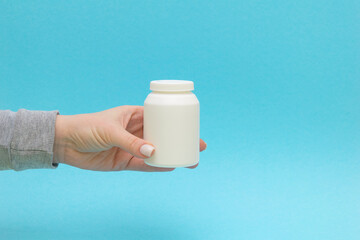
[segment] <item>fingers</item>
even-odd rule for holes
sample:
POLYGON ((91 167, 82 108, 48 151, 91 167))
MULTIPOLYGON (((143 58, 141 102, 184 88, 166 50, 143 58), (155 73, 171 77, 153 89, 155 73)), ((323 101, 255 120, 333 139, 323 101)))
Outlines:
POLYGON ((176 168, 163 168, 150 166, 145 163, 143 159, 134 157, 134 158, 131 159, 127 166, 126 170, 140 171, 147 172, 169 172, 174 170, 176 168))
POLYGON ((186 168, 192 169, 195 169, 199 164, 198 162, 197 164, 192 166, 186 168))
MULTIPOLYGON (((162 168, 150 166, 145 163, 143 159, 135 157, 133 158, 132 158, 127 166, 126 170, 140 171, 147 172, 167 172, 172 171, 176 168, 162 168)), ((206 149, 207 145, 201 138, 200 140, 200 151, 202 151, 206 149)), ((196 168, 199 164, 198 162, 196 165, 188 167, 186 168, 192 169, 196 168)))
MULTIPOLYGON (((162 168, 150 166, 145 163, 143 159, 134 157, 134 158, 131 159, 128 165, 126 170, 130 170, 148 172, 167 172, 172 171, 176 168, 162 168)), ((200 140, 200 151, 202 151, 206 149, 207 145, 201 138, 200 140)), ((197 164, 192 166, 186 168, 192 169, 195 169, 199 164, 198 162, 197 164)))
POLYGON ((155 147, 151 144, 142 139, 135 136, 124 129, 117 129, 119 130, 114 130, 114 131, 111 136, 111 140, 113 145, 118 147, 128 152, 137 157, 142 158, 147 158, 151 156, 154 152, 155 151, 155 147))
MULTIPOLYGON (((111 138, 113 145, 122 149, 126 151, 135 156, 129 163, 126 170, 133 170, 151 172, 158 172, 171 171, 175 169, 171 168, 161 168, 149 166, 145 164, 143 159, 152 156, 155 150, 154 146, 150 143, 142 139, 142 127, 141 129, 137 127, 137 120, 142 122, 143 106, 124 106, 120 109, 127 112, 132 114, 129 118, 134 121, 124 121, 129 123, 129 125, 124 125, 127 129, 122 128, 114 131, 111 138), (131 134, 129 131, 126 130, 131 130, 131 134)), ((199 150, 201 151, 205 150, 207 146, 205 142, 200 138, 199 150)), ((199 165, 197 164, 188 168, 194 169, 199 165)))
POLYGON ((201 138, 200 140, 200 151, 202 151, 206 149, 207 145, 201 138))

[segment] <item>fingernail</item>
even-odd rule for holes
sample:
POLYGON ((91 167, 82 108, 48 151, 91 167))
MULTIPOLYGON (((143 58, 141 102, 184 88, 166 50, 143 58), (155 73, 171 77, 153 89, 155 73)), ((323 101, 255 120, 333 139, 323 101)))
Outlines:
POLYGON ((145 144, 141 146, 140 151, 142 154, 148 157, 152 157, 151 156, 153 153, 155 149, 154 147, 148 144, 145 144))

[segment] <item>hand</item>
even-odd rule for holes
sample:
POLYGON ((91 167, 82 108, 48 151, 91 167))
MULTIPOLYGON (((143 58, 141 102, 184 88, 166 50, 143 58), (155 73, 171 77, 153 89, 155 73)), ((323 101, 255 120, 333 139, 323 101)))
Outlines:
MULTIPOLYGON (((145 164, 143 159, 148 157, 140 152, 140 148, 145 144, 153 145, 142 139, 143 135, 143 106, 120 106, 100 112, 88 114, 70 115, 58 115, 56 121, 54 151, 54 163, 63 163, 80 168, 84 169, 100 171, 110 171, 131 170, 151 172, 161 172, 174 170, 174 168, 163 168, 153 167, 145 164)), ((206 146, 204 141, 200 139, 200 151, 205 150, 206 146)), ((196 165, 188 168, 194 168, 198 165, 196 165)))

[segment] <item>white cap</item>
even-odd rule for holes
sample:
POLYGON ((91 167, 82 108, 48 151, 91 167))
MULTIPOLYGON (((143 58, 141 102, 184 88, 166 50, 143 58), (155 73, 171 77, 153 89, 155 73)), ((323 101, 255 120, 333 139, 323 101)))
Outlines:
POLYGON ((194 84, 192 81, 182 80, 154 80, 156 81, 151 81, 150 86, 150 90, 155 91, 173 92, 177 92, 190 91, 194 90, 194 84))

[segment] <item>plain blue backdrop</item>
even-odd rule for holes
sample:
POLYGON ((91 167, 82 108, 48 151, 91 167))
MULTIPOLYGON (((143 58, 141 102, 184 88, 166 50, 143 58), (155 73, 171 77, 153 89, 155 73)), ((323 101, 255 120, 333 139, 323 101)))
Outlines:
POLYGON ((195 81, 195 92, 201 102, 201 136, 208 144, 208 148, 201 156, 201 162, 197 170, 179 169, 170 173, 115 172, 110 173, 86 171, 63 165, 55 170, 29 170, 21 172, 7 171, 0 172, 0 239, 267 239, 360 239, 360 1, 305 0, 299 1, 280 0, 264 1, 221 0, 83 1, 8 1, 0 0, 0 109, 58 110, 65 115, 100 111, 120 105, 141 105, 149 91, 149 82, 154 79, 186 79, 195 81))

